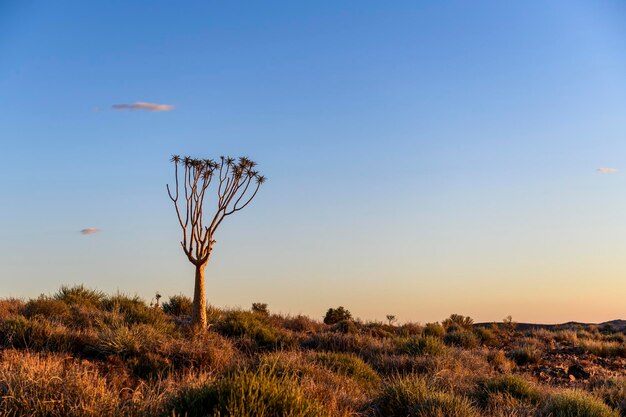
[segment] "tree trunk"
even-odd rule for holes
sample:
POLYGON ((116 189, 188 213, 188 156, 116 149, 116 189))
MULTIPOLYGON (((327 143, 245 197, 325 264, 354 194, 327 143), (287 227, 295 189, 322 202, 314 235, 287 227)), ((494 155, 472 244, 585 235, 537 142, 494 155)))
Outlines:
POLYGON ((203 329, 207 327, 206 304, 204 285, 205 286, 204 272, 206 264, 196 265, 195 278, 195 282, 192 317, 192 323, 203 329))

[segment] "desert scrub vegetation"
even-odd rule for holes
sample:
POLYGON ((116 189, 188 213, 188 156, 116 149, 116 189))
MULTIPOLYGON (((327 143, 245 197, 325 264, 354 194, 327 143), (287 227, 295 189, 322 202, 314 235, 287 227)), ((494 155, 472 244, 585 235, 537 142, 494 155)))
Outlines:
POLYGON ((626 415, 626 364, 623 328, 612 326, 581 326, 546 328, 515 328, 505 324, 475 325, 470 318, 454 314, 440 323, 363 322, 351 316, 346 308, 331 308, 332 320, 316 320, 308 317, 276 315, 263 303, 255 303, 250 310, 206 308, 207 329, 199 330, 191 324, 192 300, 183 295, 166 296, 162 305, 148 304, 139 297, 120 294, 109 295, 79 285, 28 300, 0 299, 0 416, 247 416, 432 416, 603 416, 626 415))
POLYGON ((607 358, 614 357, 619 357, 626 358, 626 344, 622 341, 614 341, 592 340, 587 339, 579 342, 579 347, 583 352, 592 354, 596 356, 607 358))
POLYGON ((418 376, 412 375, 404 377, 398 377, 390 379, 383 389, 380 395, 373 402, 372 408, 377 416, 394 417, 480 417, 479 413, 468 398, 454 393, 440 390, 434 387, 418 376))
POLYGON ((438 338, 430 336, 416 336, 408 339, 402 346, 401 351, 410 355, 440 355, 446 352, 446 347, 442 341, 438 338))
POLYGON ((263 367, 254 371, 243 369, 231 374, 224 375, 216 380, 207 382, 194 387, 183 388, 171 400, 170 407, 175 415, 185 415, 189 417, 214 416, 252 417, 257 416, 319 417, 327 415, 322 405, 307 396, 295 377, 286 373, 278 374, 272 368, 263 367))
POLYGON ((534 384, 520 376, 512 375, 505 375, 481 381, 478 386, 479 388, 477 396, 487 403, 488 397, 494 394, 503 394, 518 400, 528 401, 534 403, 538 403, 541 398, 541 393, 534 384))
POLYGON ((566 391, 554 395, 549 398, 542 411, 542 416, 561 417, 619 417, 620 413, 611 408, 600 399, 592 396, 586 392, 578 391, 566 391))
POLYGON ((7 416, 40 415, 45 416, 114 416, 119 406, 120 398, 108 384, 106 379, 92 366, 86 366, 58 355, 48 355, 10 350, 2 352, 0 367, 0 414, 7 416))

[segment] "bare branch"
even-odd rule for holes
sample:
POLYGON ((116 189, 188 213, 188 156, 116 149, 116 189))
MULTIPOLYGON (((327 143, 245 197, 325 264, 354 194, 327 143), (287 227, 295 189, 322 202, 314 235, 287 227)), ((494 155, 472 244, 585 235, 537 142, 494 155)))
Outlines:
POLYGON ((260 176, 254 168, 257 164, 245 156, 237 159, 222 156, 217 162, 210 159, 197 159, 187 156, 182 158, 177 155, 173 155, 170 161, 175 165, 175 188, 165 185, 168 195, 174 206, 183 234, 181 245, 185 254, 191 262, 197 265, 204 265, 209 259, 215 241, 213 237, 217 229, 225 217, 246 207, 256 196, 261 184, 265 181, 265 177, 260 176), (204 227, 204 205, 206 194, 215 176, 217 176, 219 183, 217 187, 217 205, 209 226, 204 227), (180 188, 181 184, 184 189, 184 211, 179 205, 180 188), (182 181, 180 181, 178 168, 179 164, 183 166, 182 181), (256 179, 256 186, 253 191, 250 185, 256 179))

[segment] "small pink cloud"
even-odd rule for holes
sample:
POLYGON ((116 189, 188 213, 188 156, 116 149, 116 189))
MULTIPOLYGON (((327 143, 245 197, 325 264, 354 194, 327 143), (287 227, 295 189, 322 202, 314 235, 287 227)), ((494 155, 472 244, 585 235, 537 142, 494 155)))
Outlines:
POLYGON ((174 105, 164 104, 159 104, 144 102, 137 102, 130 104, 116 104, 112 106, 113 109, 118 110, 145 110, 153 112, 164 112, 173 110, 175 107, 174 105))
POLYGON ((610 173, 614 173, 618 172, 618 169, 614 168, 607 167, 603 167, 601 168, 597 168, 596 171, 602 173, 606 174, 610 173))
POLYGON ((96 228, 85 228, 80 231, 81 234, 86 235, 92 235, 97 233, 101 231, 100 230, 96 228))

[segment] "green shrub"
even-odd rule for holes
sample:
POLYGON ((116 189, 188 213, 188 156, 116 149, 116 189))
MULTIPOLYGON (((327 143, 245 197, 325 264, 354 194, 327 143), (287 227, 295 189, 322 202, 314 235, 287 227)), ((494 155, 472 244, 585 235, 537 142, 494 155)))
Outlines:
POLYGON ((508 356, 514 361, 517 365, 522 366, 530 364, 536 364, 541 362, 541 353, 536 347, 532 346, 522 346, 511 351, 508 356))
POLYGON ((398 333, 403 336, 414 336, 421 335, 424 331, 424 327, 416 323, 406 323, 398 327, 398 333))
POLYGON ((332 330, 338 332, 346 334, 354 334, 358 333, 358 328, 356 324, 352 321, 350 320, 343 320, 339 322, 338 322, 333 325, 332 330))
POLYGON ((71 351, 74 350, 74 341, 72 336, 66 327, 61 324, 47 321, 38 317, 29 320, 20 315, 12 317, 0 322, 0 339, 4 347, 25 348, 55 352, 71 351))
POLYGON ((293 341, 285 334, 269 324, 266 317, 249 312, 239 311, 229 311, 222 320, 217 323, 215 327, 221 334, 231 337, 239 337, 246 336, 252 339, 259 349, 272 349, 293 344, 293 341))
POLYGON ((554 332, 554 339, 559 342, 564 343, 562 342, 577 343, 578 339, 577 333, 571 330, 562 330, 560 331, 554 332))
POLYGON ((310 399, 304 392, 294 377, 287 374, 278 375, 266 367, 256 371, 243 370, 231 375, 226 375, 214 382, 207 383, 194 387, 183 388, 170 402, 170 408, 164 417, 172 415, 172 411, 178 415, 190 417, 219 416, 242 417, 267 417, 271 416, 300 417, 319 417, 328 415, 320 404, 310 399))
POLYGON ((423 333, 426 336, 436 337, 441 338, 443 337, 445 333, 445 329, 444 328, 441 324, 437 323, 427 323, 424 328, 423 333))
POLYGON ((193 304, 191 298, 181 294, 182 295, 178 295, 170 296, 168 301, 163 303, 162 306, 163 311, 167 314, 178 317, 183 316, 191 316, 193 304))
POLYGON ((254 313, 265 315, 269 315, 268 305, 265 303, 262 303, 256 302, 252 304, 251 311, 254 313))
MULTIPOLYGON (((361 325, 361 328, 368 334, 372 337, 379 338, 389 338, 394 336, 394 332, 399 328, 388 324, 384 324, 380 322, 369 322, 364 325, 361 325)), ((353 321, 355 330, 358 330, 358 326, 353 321)), ((405 335, 408 336, 408 334, 405 335)))
POLYGON ((28 334, 32 326, 32 322, 22 315, 13 315, 0 322, 0 336, 3 347, 25 347, 30 337, 28 334))
POLYGON ((603 339, 609 342, 614 342, 624 344, 622 343, 626 343, 626 337, 624 334, 620 333, 614 333, 603 336, 603 339))
POLYGON ((105 297, 104 293, 96 290, 87 289, 82 284, 72 287, 66 286, 62 286, 58 292, 54 296, 54 298, 63 301, 69 305, 81 305, 97 307, 104 301, 105 297))
POLYGON ((498 342, 498 338, 493 330, 481 327, 474 328, 474 333, 480 343, 485 346, 496 346, 498 342))
POLYGON ((491 351, 487 353, 486 358, 487 362, 492 366, 498 371, 503 373, 507 373, 515 366, 506 356, 503 351, 499 350, 497 351, 491 351))
POLYGON ((112 327, 105 327, 101 329, 94 344, 89 346, 90 350, 102 356, 119 355, 125 357, 132 356, 138 354, 142 349, 140 337, 136 329, 123 325, 119 325, 112 327))
POLYGON ((287 317, 282 320, 282 326, 287 329, 296 332, 312 332, 320 329, 320 324, 305 316, 301 315, 298 315, 294 317, 287 317))
POLYGON ((382 393, 374 402, 374 408, 378 416, 393 417, 478 417, 479 413, 472 407, 471 403, 467 398, 450 393, 434 390, 422 379, 416 376, 409 376, 402 378, 395 378, 383 387, 382 393))
POLYGON ((215 324, 219 322, 224 316, 224 311, 223 311, 216 307, 211 305, 207 305, 206 308, 207 318, 207 322, 211 324, 215 324))
POLYGON ((607 358, 622 357, 626 357, 626 344, 618 342, 611 342, 595 340, 584 340, 579 343, 579 349, 583 352, 590 353, 597 356, 607 358))
POLYGON ((350 320, 353 318, 350 312, 342 306, 341 306, 337 308, 329 308, 324 317, 323 322, 330 325, 335 324, 341 321, 350 320))
POLYGON ((361 385, 367 388, 371 388, 375 386, 380 382, 380 378, 376 372, 366 363, 354 354, 344 353, 335 353, 330 352, 326 353, 318 353, 313 356, 314 362, 337 373, 349 376, 355 380, 361 385))
POLYGON ((441 355, 446 352, 446 348, 439 338, 429 336, 417 336, 409 339, 401 348, 401 352, 416 356, 427 355, 441 355))
POLYGON ((513 375, 508 375, 493 379, 485 380, 479 384, 479 397, 485 399, 489 394, 500 393, 506 394, 516 399, 528 401, 535 403, 539 402, 541 398, 540 392, 529 382, 519 376, 513 375))
POLYGON ((468 330, 472 328, 474 322, 472 318, 468 316, 465 316, 457 314, 452 314, 449 318, 445 319, 442 323, 443 327, 447 329, 448 327, 453 326, 457 328, 468 330))
POLYGON ((585 340, 588 339, 594 339, 595 337, 593 333, 589 331, 585 330, 578 330, 576 333, 577 339, 585 340))
POLYGON ((593 390, 596 395, 603 399, 605 403, 619 411, 622 416, 626 416, 626 379, 622 378, 623 379, 610 379, 603 381, 596 386, 595 386, 593 390))
POLYGON ((594 397, 587 393, 580 391, 564 391, 555 395, 548 399, 545 406, 542 411, 542 416, 557 417, 619 417, 619 413, 605 404, 599 399, 594 397))
POLYGON ((28 301, 25 310, 25 316, 31 318, 31 317, 40 316, 47 318, 63 320, 67 318, 70 314, 70 308, 64 301, 42 295, 36 299, 28 301))
POLYGON ((122 294, 117 294, 102 301, 102 305, 105 310, 115 313, 119 313, 123 316, 125 324, 131 326, 137 324, 146 324, 152 326, 158 331, 165 334, 171 334, 175 328, 174 324, 171 319, 159 308, 150 307, 140 298, 136 296, 132 298, 122 294))
POLYGON ((443 340, 446 345, 460 347, 468 349, 475 348, 478 344, 478 340, 476 336, 472 333, 462 330, 448 333, 444 336, 443 340))

